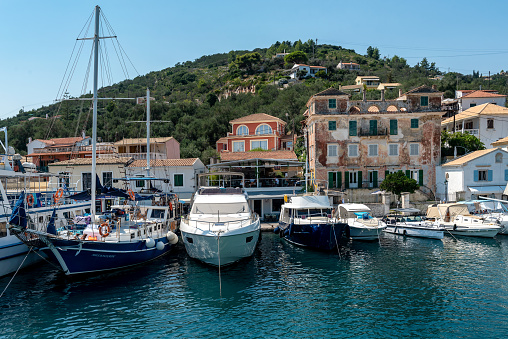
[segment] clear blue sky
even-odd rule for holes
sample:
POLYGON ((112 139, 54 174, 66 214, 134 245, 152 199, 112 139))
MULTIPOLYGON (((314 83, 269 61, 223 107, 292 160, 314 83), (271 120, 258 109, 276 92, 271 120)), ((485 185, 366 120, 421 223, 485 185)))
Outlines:
MULTIPOLYGON (((318 44, 324 43, 344 46, 365 55, 368 45, 379 47, 382 56, 402 55, 413 66, 425 56, 443 71, 454 71, 471 74, 473 69, 486 74, 508 69, 507 57, 506 28, 507 1, 415 1, 369 0, 359 1, 323 0, 314 2, 297 0, 219 1, 197 1, 147 0, 143 1, 111 0, 99 1, 79 0, 54 1, 26 0, 0 0, 0 99, 0 120, 15 115, 23 107, 28 110, 51 104, 57 95, 74 43, 95 5, 99 5, 119 38, 121 44, 140 75, 170 67, 177 63, 216 53, 267 47, 277 41, 318 39, 318 44)), ((77 72, 74 78, 75 88, 70 95, 79 95, 85 74, 77 72)), ((80 63, 85 64, 90 48, 88 44, 80 63)), ((113 82, 120 82, 124 78, 119 74, 113 78, 113 82)), ((131 68, 130 78, 138 75, 131 68)))

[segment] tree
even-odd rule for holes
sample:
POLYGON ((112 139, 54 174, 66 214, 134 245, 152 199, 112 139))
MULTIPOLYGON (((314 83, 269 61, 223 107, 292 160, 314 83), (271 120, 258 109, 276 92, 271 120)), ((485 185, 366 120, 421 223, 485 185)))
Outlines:
POLYGON ((378 48, 377 47, 373 49, 372 54, 372 58, 376 59, 374 60, 379 60, 380 56, 380 53, 378 48))
POLYGON ((373 55, 373 50, 374 50, 372 46, 369 46, 367 49, 367 57, 372 57, 373 55))
POLYGON ((486 149, 484 145, 478 138, 471 134, 467 133, 458 132, 452 133, 445 131, 441 131, 441 150, 442 156, 450 156, 455 154, 455 147, 456 149, 456 154, 461 155, 478 150, 486 149))
POLYGON ((252 53, 247 53, 236 57, 235 64, 240 68, 247 69, 248 73, 252 71, 252 66, 257 63, 261 61, 261 56, 258 52, 254 52, 252 53))
POLYGON ((381 184, 380 188, 385 191, 390 192, 396 195, 399 201, 401 193, 406 192, 413 193, 420 188, 416 180, 408 178, 403 171, 397 171, 399 172, 388 174, 381 184))
POLYGON ((297 63, 306 63, 308 60, 307 54, 305 52, 301 51, 296 51, 289 54, 284 57, 284 60, 286 64, 297 63))

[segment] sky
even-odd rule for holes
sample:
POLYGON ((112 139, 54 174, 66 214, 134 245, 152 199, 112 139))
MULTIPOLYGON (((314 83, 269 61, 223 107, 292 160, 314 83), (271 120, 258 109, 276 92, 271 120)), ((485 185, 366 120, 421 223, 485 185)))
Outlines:
MULTIPOLYGON (((178 62, 192 61, 204 55, 257 48, 267 48, 277 41, 317 40, 317 44, 329 44, 351 49, 364 55, 368 46, 378 47, 382 57, 396 55, 406 58, 411 66, 425 58, 434 63, 444 72, 458 72, 470 75, 474 69, 485 75, 508 69, 507 29, 505 24, 508 0, 490 0, 483 2, 469 0, 411 1, 374 0, 352 1, 332 0, 311 1, 259 0, 255 1, 147 0, 137 2, 125 0, 57 0, 0 0, 0 120, 14 116, 22 109, 27 111, 51 104, 59 95, 61 86, 75 43, 96 5, 100 6, 132 65, 127 76, 131 78, 174 66, 178 62)), ((71 97, 82 94, 86 66, 91 49, 90 43, 84 47, 80 62, 81 68, 76 68, 69 90, 71 97)), ((126 79, 124 72, 113 72, 112 83, 126 79)))

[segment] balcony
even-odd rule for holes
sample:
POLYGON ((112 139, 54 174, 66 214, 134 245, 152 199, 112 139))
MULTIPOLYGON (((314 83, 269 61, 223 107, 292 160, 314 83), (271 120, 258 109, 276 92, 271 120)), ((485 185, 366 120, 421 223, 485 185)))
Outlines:
MULTIPOLYGON (((136 160, 146 160, 147 158, 147 153, 145 152, 143 153, 118 153, 117 156, 124 157, 131 157, 135 159, 136 160)), ((167 155, 163 153, 160 153, 150 152, 150 159, 154 160, 155 159, 167 159, 167 155)))
POLYGON ((479 129, 464 129, 463 131, 459 130, 459 132, 467 133, 473 135, 477 137, 479 136, 479 129))
POLYGON ((377 128, 376 130, 372 130, 369 128, 362 128, 358 130, 358 136, 385 136, 389 135, 388 133, 388 129, 386 128, 377 128))

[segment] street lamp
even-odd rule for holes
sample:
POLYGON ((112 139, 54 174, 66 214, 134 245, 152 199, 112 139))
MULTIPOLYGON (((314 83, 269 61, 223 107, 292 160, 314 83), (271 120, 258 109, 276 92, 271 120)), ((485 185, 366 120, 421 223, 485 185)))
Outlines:
POLYGON ((444 181, 445 189, 445 195, 444 200, 445 204, 447 202, 448 194, 448 181, 446 177, 444 181))

